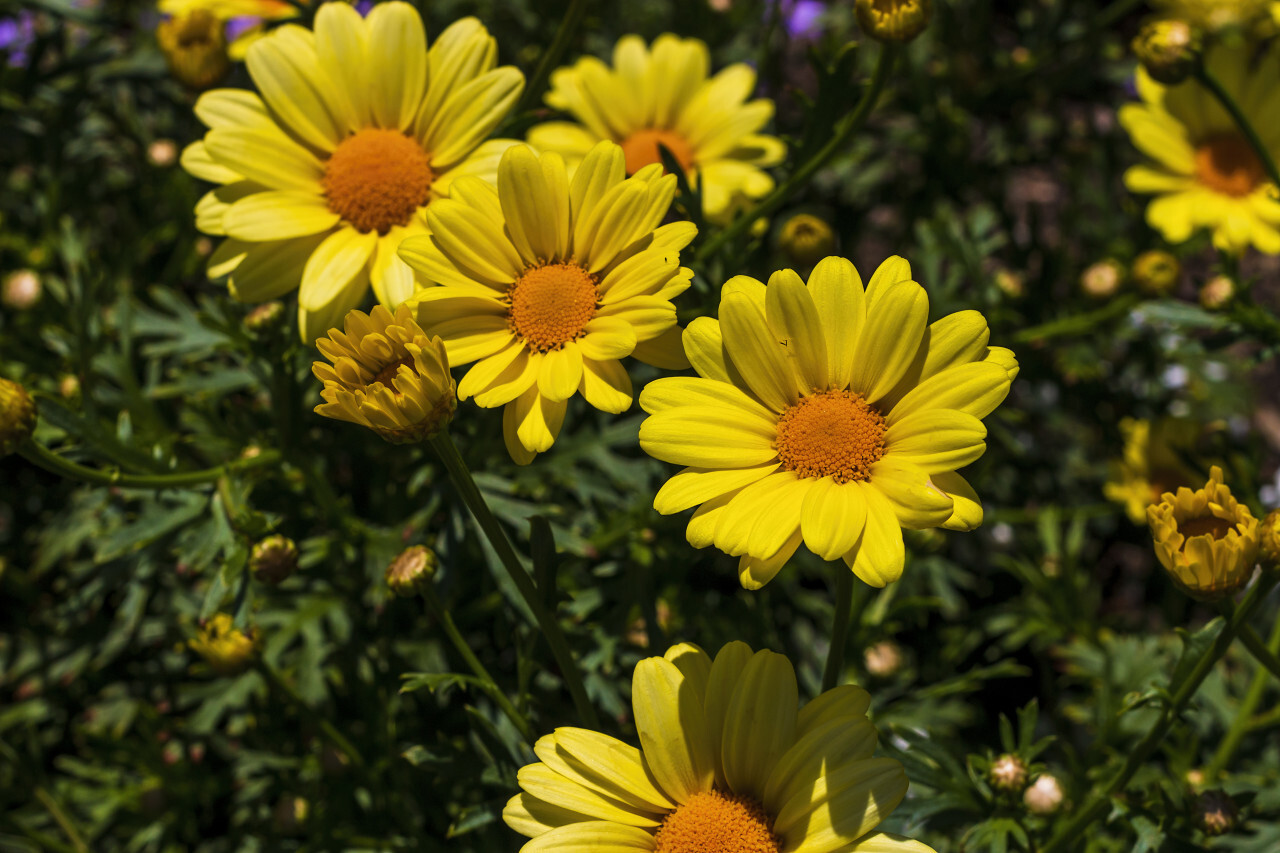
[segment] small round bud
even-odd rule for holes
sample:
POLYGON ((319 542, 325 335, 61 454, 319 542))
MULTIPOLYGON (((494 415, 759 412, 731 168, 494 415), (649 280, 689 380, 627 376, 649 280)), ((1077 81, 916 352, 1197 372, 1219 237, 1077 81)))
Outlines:
POLYGON ((188 88, 199 91, 212 87, 226 75, 230 68, 223 22, 205 8, 196 8, 189 12, 165 19, 157 27, 156 36, 173 77, 188 88))
POLYGON ((1202 45, 1199 33, 1184 20, 1159 20, 1145 24, 1131 43, 1132 50, 1150 77, 1160 83, 1167 85, 1176 85, 1187 79, 1194 71, 1199 60, 1202 45))
POLYGON ((16 451, 34 432, 37 422, 37 414, 35 405, 24 387, 19 383, 0 377, 0 459, 16 451))
POLYGON ((68 400, 76 398, 80 394, 81 388, 78 377, 72 374, 66 374, 59 380, 58 389, 60 396, 68 400))
POLYGON ((187 644, 202 657, 214 671, 221 675, 230 676, 238 675, 250 668, 259 648, 260 638, 252 627, 244 632, 233 627, 233 620, 229 613, 217 613, 202 626, 198 637, 187 644))
POLYGON ((1026 789, 1023 796, 1024 804, 1030 812, 1039 815, 1048 815, 1057 811, 1063 802, 1064 796, 1062 789, 1057 779, 1049 774, 1042 774, 1037 777, 1032 785, 1026 789))
POLYGON ((418 594, 419 590, 431 584, 438 566, 438 561, 434 552, 425 546, 417 545, 406 549, 388 566, 385 576, 386 582, 391 591, 400 596, 410 597, 418 594))
POLYGON ((1259 556, 1265 567, 1274 568, 1280 567, 1280 509, 1268 513, 1261 522, 1259 529, 1259 556))
POLYGON ((1117 260, 1108 258, 1089 266, 1081 275, 1079 282, 1082 292, 1091 298, 1098 300, 1109 299, 1117 293, 1124 279, 1126 271, 1123 265, 1117 260))
POLYGON ((878 41, 887 42, 907 42, 915 38, 926 28, 932 14, 932 0, 856 0, 855 9, 860 26, 865 33, 878 41))
POLYGON ((1159 297, 1168 295, 1176 287, 1181 269, 1178 260, 1171 253, 1161 250, 1152 250, 1143 253, 1135 260, 1132 269, 1132 278, 1139 291, 1148 296, 1159 297))
POLYGON ((1019 299, 1025 294, 1025 285, 1023 277, 1018 273, 1002 268, 995 273, 994 282, 998 290, 1011 299, 1019 299))
POLYGON ((249 564, 254 578, 260 582, 276 586, 295 573, 298 566, 298 550, 292 539, 276 534, 265 538, 254 545, 252 549, 249 564))
POLYGON ((811 266, 834 251, 836 242, 834 232, 829 224, 821 218, 810 214, 801 213, 793 216, 784 223, 779 235, 779 245, 790 260, 799 266, 811 266))
POLYGON ((5 277, 0 294, 0 301, 5 307, 16 310, 26 310, 34 306, 40 299, 42 292, 42 286, 39 276, 33 271, 29 269, 23 269, 12 272, 5 277))
POLYGON ((1199 302, 1205 309, 1213 311, 1222 310, 1230 304, 1234 297, 1236 290, 1235 284, 1229 276, 1219 275, 1206 282, 1201 288, 1199 294, 1199 302))
POLYGON ((873 676, 883 678, 891 676, 900 670, 903 664, 903 655, 900 646, 891 640, 884 640, 868 648, 864 654, 864 664, 868 673, 873 676))
POLYGON ((994 789, 1007 793, 1019 793, 1027 786, 1028 774, 1025 762, 1018 756, 1011 754, 1000 755, 991 765, 988 774, 988 780, 994 789))
POLYGON ((147 153, 148 162, 154 166, 162 168, 171 166, 177 161, 178 151, 176 143, 169 139, 157 139, 148 146, 147 153))
POLYGON ((1239 817, 1239 808, 1231 797, 1222 789, 1211 789, 1198 795, 1194 803, 1194 822, 1199 829, 1209 836, 1216 836, 1229 833, 1237 826, 1239 817))
POLYGON ((255 333, 262 333, 280 325, 284 315, 284 304, 278 301, 270 301, 256 306, 245 317, 243 322, 246 328, 255 333))

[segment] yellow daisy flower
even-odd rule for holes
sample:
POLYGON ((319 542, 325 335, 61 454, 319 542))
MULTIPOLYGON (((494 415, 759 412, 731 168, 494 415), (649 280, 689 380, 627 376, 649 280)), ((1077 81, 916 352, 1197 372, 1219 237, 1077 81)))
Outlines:
POLYGON ((183 17, 199 12, 209 13, 225 24, 237 19, 250 25, 227 31, 230 41, 226 53, 233 60, 242 61, 252 43, 265 34, 261 22, 282 20, 298 17, 298 8, 284 0, 158 0, 157 11, 175 17, 183 17))
POLYGON ((534 745, 539 762, 522 768, 517 776, 522 792, 509 801, 502 817, 513 830, 531 838, 522 852, 605 853, 715 851, 747 853, 932 853, 920 842, 874 831, 905 796, 909 781, 899 761, 873 757, 878 735, 866 715, 871 697, 853 684, 834 688, 801 707, 793 666, 785 656, 766 650, 754 652, 743 642, 730 642, 712 659, 698 647, 684 643, 638 663, 633 676, 632 703, 641 749, 604 734, 577 728, 560 728, 534 745))
POLYGON ((1183 20, 1197 27, 1211 32, 1227 29, 1261 27, 1280 22, 1280 4, 1269 0, 1152 0, 1152 7, 1163 16, 1183 20))
POLYGON ((394 252, 405 236, 426 233, 424 213, 435 198, 448 197, 453 180, 466 175, 492 179, 497 160, 511 141, 483 141, 512 107, 523 87, 522 73, 511 67, 494 68, 497 45, 477 19, 462 19, 445 30, 429 51, 420 15, 406 2, 377 4, 365 19, 345 3, 325 3, 316 13, 314 33, 295 25, 282 25, 252 45, 246 67, 261 93, 223 89, 204 94, 196 104, 196 114, 212 129, 183 153, 182 163, 194 176, 220 184, 196 205, 198 229, 228 238, 215 252, 208 267, 211 276, 230 274, 230 292, 244 302, 263 302, 298 288, 300 333, 305 342, 316 340, 365 298, 370 282, 380 302, 393 308, 412 292, 412 274, 394 252))
POLYGON ((241 674, 251 666, 260 649, 262 637, 252 628, 244 631, 234 628, 232 615, 224 613, 218 613, 211 617, 201 628, 198 636, 188 641, 188 646, 202 657, 214 671, 221 675, 230 676, 241 674))
POLYGON ((774 273, 767 285, 741 275, 724 284, 718 319, 698 318, 682 336, 687 356, 701 378, 664 377, 646 385, 639 402, 651 416, 641 425, 640 444, 653 457, 687 467, 661 487, 653 506, 665 515, 697 507, 688 527, 688 539, 696 548, 712 545, 738 557, 740 583, 754 590, 771 580, 802 543, 825 560, 842 558, 864 582, 880 588, 902 575, 905 557, 901 527, 970 530, 981 524, 982 508, 972 488, 955 471, 982 456, 986 431, 981 421, 1003 400, 1019 367, 1011 350, 987 346, 988 324, 978 311, 957 312, 927 326, 928 298, 904 259, 893 257, 879 267, 866 289, 851 262, 830 256, 817 264, 807 284, 791 269, 774 273))
POLYGON ((727 221, 744 202, 762 197, 774 189, 773 179, 762 169, 782 162, 786 148, 779 139, 758 132, 772 119, 774 108, 770 99, 747 100, 755 89, 756 71, 744 63, 733 64, 708 79, 709 55, 705 42, 664 34, 647 47, 641 38, 629 34, 618 41, 613 52, 613 69, 592 56, 552 73, 546 104, 572 115, 576 122, 556 121, 536 126, 528 132, 528 142, 539 150, 560 152, 572 168, 600 139, 613 140, 623 147, 628 175, 654 163, 660 165, 659 143, 667 148, 701 191, 706 218, 718 222, 727 221))
POLYGON ((1259 549, 1259 525, 1246 506, 1238 503, 1224 483, 1221 467, 1212 466, 1210 479, 1203 488, 1194 491, 1183 486, 1175 493, 1165 493, 1160 502, 1149 507, 1147 515, 1157 558, 1177 584, 1194 597, 1211 600, 1234 594, 1248 582, 1256 565, 1259 549))
MULTIPOLYGON (((1134 145, 1156 162, 1130 167, 1124 175, 1126 186, 1134 192, 1158 196, 1148 205, 1146 220, 1171 243, 1184 242, 1199 228, 1211 228, 1216 248, 1239 253, 1251 245, 1268 254, 1280 254, 1280 200, 1253 148, 1210 92, 1193 79, 1174 86, 1162 86, 1139 68, 1136 82, 1143 103, 1124 105, 1118 114, 1134 145)), ((1280 52, 1272 50, 1255 69, 1250 67, 1248 50, 1220 46, 1206 54, 1207 67, 1239 105, 1275 159, 1280 156, 1280 52)))
POLYGON ((602 141, 587 154, 570 181, 562 158, 554 152, 537 156, 525 145, 513 147, 501 158, 496 189, 472 177, 456 181, 452 199, 433 204, 426 214, 432 236, 405 239, 399 253, 427 285, 410 297, 425 330, 444 339, 453 365, 477 362, 457 386, 460 400, 472 397, 482 407, 504 406, 504 435, 511 457, 523 465, 551 447, 562 425, 568 399, 579 391, 590 405, 610 413, 624 412, 632 403, 631 381, 618 360, 629 355, 647 363, 675 369, 685 367, 672 299, 689 287, 692 271, 679 265, 679 252, 695 237, 696 227, 684 222, 660 226, 675 193, 675 178, 653 164, 626 179, 622 149, 602 141))
POLYGON ((1149 420, 1125 418, 1119 424, 1124 443, 1122 459, 1111 464, 1108 482, 1104 484, 1104 493, 1109 500, 1123 505, 1130 520, 1139 525, 1147 523, 1147 507, 1160 501, 1163 493, 1173 491, 1198 479, 1196 472, 1190 470, 1183 457, 1194 449, 1200 432, 1199 426, 1188 420, 1163 419, 1153 425, 1149 420))

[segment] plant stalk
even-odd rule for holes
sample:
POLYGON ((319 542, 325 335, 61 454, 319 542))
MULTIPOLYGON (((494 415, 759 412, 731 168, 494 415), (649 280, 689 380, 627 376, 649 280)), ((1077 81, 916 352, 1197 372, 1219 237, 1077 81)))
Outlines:
POLYGON ((55 453, 40 443, 29 439, 18 449, 18 453, 32 463, 45 470, 63 477, 96 485, 146 489, 176 488, 211 483, 226 475, 276 464, 282 460, 278 450, 264 450, 252 458, 236 460, 220 466, 196 471, 140 475, 124 473, 118 469, 94 469, 71 461, 55 453))
MULTIPOLYGON (((1260 665, 1254 674, 1246 694, 1226 735, 1205 772, 1206 780, 1213 781, 1226 769, 1246 734, 1250 731, 1255 713, 1265 694, 1269 678, 1268 664, 1255 653, 1260 665)), ((1278 663, 1274 657, 1280 649, 1280 618, 1273 626, 1269 640, 1260 650, 1269 656, 1272 664, 1278 663)), ((1252 636, 1256 642, 1261 640, 1247 624, 1240 633, 1241 640, 1252 651, 1248 637, 1252 636)), ((1271 673, 1280 678, 1280 669, 1272 669, 1271 673)))

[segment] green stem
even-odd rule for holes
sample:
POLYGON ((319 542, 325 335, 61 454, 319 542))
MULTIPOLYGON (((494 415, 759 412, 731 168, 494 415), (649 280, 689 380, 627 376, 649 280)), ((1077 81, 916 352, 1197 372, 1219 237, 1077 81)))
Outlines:
POLYGON ((194 471, 166 474, 144 475, 125 474, 118 469, 94 469, 73 462, 55 453, 35 440, 29 440, 18 448, 18 453, 37 466, 57 475, 96 485, 146 489, 163 489, 199 485, 213 482, 224 475, 276 464, 281 460, 281 454, 275 450, 266 450, 251 458, 237 460, 218 467, 194 471))
POLYGON ((837 583, 834 595, 836 607, 833 622, 831 639, 823 676, 821 691, 825 692, 835 687, 842 672, 852 612, 852 601, 854 593, 854 573, 842 563, 837 563, 837 583))
POLYGON ((588 0, 572 0, 549 48, 542 56, 517 105, 511 114, 518 115, 532 108, 540 98, 544 87, 552 71, 556 67, 576 32, 586 12, 588 0))
POLYGON ((807 161, 794 171, 790 177, 750 210, 716 233, 696 251, 694 258, 695 263, 704 263, 726 246, 747 232, 758 219, 771 215, 781 208, 795 193, 807 186, 813 175, 844 150, 870 114, 888 80, 899 50, 896 46, 884 45, 882 49, 872 81, 851 113, 846 117, 828 142, 807 161))
MULTIPOLYGON (((1254 715, 1265 694, 1269 678, 1268 668, 1280 678, 1280 668, 1271 668, 1280 663, 1275 660, 1275 653, 1280 650, 1280 620, 1276 620, 1268 643, 1259 650, 1269 658, 1269 662, 1255 654, 1261 664, 1254 675, 1245 697, 1236 713, 1231 725, 1205 772, 1206 780, 1213 781, 1226 769, 1246 734, 1250 731, 1254 715)), ((1245 625, 1240 634, 1241 641, 1253 651, 1249 638, 1261 642, 1251 627, 1245 625)))
POLYGON ((442 430, 430 441, 446 468, 457 489, 484 533, 535 619, 549 646, 572 698, 581 722, 590 729, 598 726, 596 713, 588 698, 574 658, 559 624, 545 605, 534 584, 515 552, 503 528, 488 506, 469 469, 446 430, 442 430))
POLYGON ((72 821, 53 796, 42 787, 38 786, 34 792, 35 797, 46 809, 70 841, 74 849, 80 853, 88 853, 88 848, 72 821))
POLYGON ((1246 625, 1241 629, 1240 636, 1242 643, 1264 670, 1259 672, 1259 676, 1265 676, 1265 671, 1269 671, 1276 679, 1280 681, 1280 642, 1277 638, 1277 632, 1280 632, 1280 619, 1277 619, 1270 640, 1265 643, 1252 627, 1246 625))
POLYGON ((1065 317, 1019 331, 1012 336, 1015 343, 1028 343, 1064 335, 1090 333, 1095 332, 1098 324, 1125 314, 1140 300, 1136 294, 1126 294, 1110 300, 1107 304, 1089 312, 1065 317))
POLYGON ((1274 187, 1280 191, 1280 173, 1270 152, 1234 99, 1204 65, 1202 62, 1196 72, 1196 79, 1210 91, 1228 113, 1254 150, 1274 187))
POLYGON ((519 712, 499 687, 457 628, 450 614, 440 601, 434 590, 428 586, 421 589, 420 593, 433 617, 440 623, 455 648, 475 675, 483 682, 482 688, 494 701, 513 724, 527 743, 532 745, 536 739, 536 735, 531 725, 525 716, 519 712))
POLYGON ((319 729, 325 738, 335 747, 347 756, 354 767, 361 769, 366 767, 363 757, 350 741, 301 697, 292 686, 286 683, 275 669, 259 658, 255 663, 256 669, 273 688, 285 696, 296 708, 301 716, 319 729))
POLYGON ((1237 634, 1279 578, 1271 574, 1264 574, 1241 602, 1230 619, 1225 622, 1218 635, 1180 684, 1171 686, 1172 698, 1166 708, 1143 739, 1128 754, 1122 767, 1100 792, 1094 794, 1039 852, 1051 853, 1078 846, 1080 839, 1087 837, 1086 830, 1097 818, 1106 813, 1112 796, 1122 790, 1162 740, 1169 729, 1220 658, 1226 653, 1237 634))

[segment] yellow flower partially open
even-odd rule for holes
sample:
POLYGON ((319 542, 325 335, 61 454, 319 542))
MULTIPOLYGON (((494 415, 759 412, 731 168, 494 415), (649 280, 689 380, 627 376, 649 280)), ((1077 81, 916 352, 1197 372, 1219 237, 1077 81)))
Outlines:
MULTIPOLYGON (((1212 94, 1192 78, 1175 86, 1162 86, 1140 68, 1136 76, 1142 103, 1123 106, 1118 117, 1136 147, 1154 161, 1127 169, 1123 180, 1133 192, 1156 195, 1147 208, 1147 221, 1171 243, 1187 241, 1197 229, 1211 229, 1215 247, 1238 254, 1250 246, 1269 254, 1280 254, 1280 197, 1253 148, 1212 94)), ((1205 55, 1207 67, 1240 106, 1275 160, 1280 158, 1280 53, 1273 49, 1254 67, 1250 66, 1251 51, 1220 45, 1205 55)))
POLYGON ((1190 594, 1198 598, 1213 599, 1233 594, 1248 582, 1256 565, 1259 546, 1259 525, 1247 507, 1237 502, 1224 482, 1221 467, 1212 466, 1210 479, 1203 488, 1194 491, 1185 487, 1163 495, 1160 503, 1151 505, 1146 511, 1157 558, 1177 584, 1190 594))
POLYGON ((862 688, 845 684, 800 707, 795 673, 787 657, 765 650, 754 652, 743 642, 730 642, 713 660, 698 647, 684 643, 636 665, 631 698, 641 749, 604 734, 578 728, 560 728, 534 745, 540 762, 521 768, 517 777, 523 792, 510 800, 502 815, 510 828, 533 839, 522 847, 524 853, 557 850, 595 853, 721 851, 744 853, 932 853, 920 842, 874 831, 904 797, 909 782, 899 761, 873 757, 878 737, 866 714, 871 698, 862 688))
POLYGON ((1110 463, 1108 480, 1104 485, 1104 494, 1110 500, 1124 505, 1126 513, 1134 524, 1146 524, 1148 506, 1160 501, 1163 494, 1197 481, 1199 476, 1182 458, 1194 450, 1202 428, 1192 421, 1167 418, 1153 424, 1149 420, 1124 418, 1119 425, 1124 444, 1122 459, 1110 463))
POLYGON ((456 393, 444 344, 439 337, 429 338, 414 320, 411 308, 402 304, 393 316, 384 306, 376 305, 369 316, 356 309, 348 313, 344 331, 332 330, 327 339, 316 340, 316 346, 331 363, 313 362, 313 372, 324 384, 321 395, 325 402, 314 409, 317 414, 366 426, 392 444, 416 443, 428 439, 447 425, 456 407, 456 393))
POLYGON ((259 650, 261 638, 254 629, 244 631, 234 628, 232 615, 218 612, 203 625, 197 638, 189 641, 188 646, 203 658, 216 673, 226 676, 238 675, 250 667, 259 650))
POLYGON ((500 162, 497 191, 476 179, 459 179, 452 199, 434 204, 427 215, 432 237, 406 239, 399 252, 425 284, 410 299, 424 328, 443 337, 453 364, 477 362, 458 385, 459 396, 483 407, 504 406, 504 435, 511 457, 523 465, 551 447, 561 428, 569 398, 579 392, 593 407, 615 414, 626 410, 632 403, 631 380, 619 360, 628 356, 662 367, 685 368, 673 299, 689 287, 692 271, 680 266, 680 252, 697 233, 692 223, 661 224, 675 193, 675 178, 652 164, 626 179, 623 152, 611 142, 601 142, 589 152, 570 181, 559 154, 536 155, 526 146, 511 147, 500 162))
POLYGON ((261 94, 227 88, 206 93, 197 103, 196 114, 211 128, 207 136, 184 150, 181 163, 193 175, 220 185, 197 204, 197 227, 205 233, 227 237, 210 258, 210 276, 230 275, 231 294, 243 302, 264 302, 298 289, 300 335, 307 343, 323 335, 364 299, 371 284, 380 303, 393 308, 412 292, 412 274, 394 253, 403 237, 427 233, 425 211, 433 200, 449 196, 453 181, 464 174, 492 180, 500 155, 512 141, 484 140, 511 109, 523 88, 523 75, 513 67, 495 68, 497 45, 477 19, 466 18, 447 28, 429 49, 419 13, 403 1, 376 5, 365 19, 345 3, 324 3, 316 13, 314 33, 296 25, 283 25, 255 43, 247 54, 247 68, 261 94))
POLYGON ((227 54, 231 60, 242 61, 249 47, 265 34, 263 22, 289 19, 299 16, 298 8, 285 0, 158 0, 157 10, 164 14, 177 17, 190 15, 198 11, 211 14, 225 26, 238 18, 249 25, 238 29, 233 35, 228 28, 230 43, 227 47, 227 54))
POLYGON ((851 262, 831 256, 817 264, 807 284, 791 269, 774 273, 768 285, 741 275, 724 284, 718 320, 699 317, 684 332, 685 353, 701 378, 662 378, 647 385, 640 404, 651 416, 641 425, 640 446, 655 458, 687 467, 668 481, 655 498, 654 507, 664 515, 698 507, 687 529, 688 540, 696 547, 715 546, 740 559, 739 576, 744 587, 756 589, 771 580, 802 543, 823 559, 843 559, 864 582, 880 588, 900 577, 906 560, 901 528, 971 530, 981 523, 982 509, 975 492, 956 470, 978 459, 985 450, 983 419, 1003 400, 1019 367, 1011 350, 989 346, 987 321, 976 311, 958 312, 927 326, 928 298, 901 257, 882 263, 866 289, 851 262))
POLYGON ((576 122, 554 121, 533 127, 527 139, 537 150, 559 152, 573 168, 599 140, 613 140, 623 147, 628 175, 650 165, 661 164, 659 145, 666 147, 701 191, 706 218, 719 223, 730 219, 738 206, 772 192, 774 181, 763 169, 782 162, 786 148, 779 139, 759 132, 773 117, 774 106, 769 99, 748 100, 755 89, 756 71, 739 62, 708 78, 710 59, 705 42, 664 34, 648 46, 636 35, 623 36, 614 47, 612 68, 592 56, 553 73, 546 103, 573 116, 576 122))

